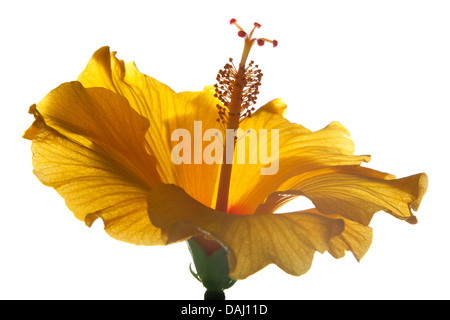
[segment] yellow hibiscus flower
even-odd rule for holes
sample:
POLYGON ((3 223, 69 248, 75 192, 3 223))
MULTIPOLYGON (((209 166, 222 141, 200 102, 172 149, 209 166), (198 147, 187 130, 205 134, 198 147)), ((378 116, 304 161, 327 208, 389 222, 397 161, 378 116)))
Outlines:
MULTIPOLYGON (((280 99, 274 100, 254 111, 252 107, 256 100, 262 74, 254 63, 245 63, 252 44, 272 43, 276 47, 277 41, 251 37, 259 24, 248 34, 232 19, 245 43, 243 56, 237 68, 231 61, 219 73, 217 86, 208 86, 201 92, 176 93, 167 86, 141 73, 133 62, 125 63, 105 46, 96 52, 76 81, 65 83, 53 90, 40 102, 29 109, 36 119, 23 136, 32 141, 34 173, 42 183, 55 189, 65 200, 66 204, 76 217, 90 226, 98 217, 103 220, 106 232, 113 238, 138 245, 164 245, 190 239, 190 247, 197 262, 199 247, 206 260, 218 252, 225 254, 225 273, 231 278, 229 283, 221 285, 223 289, 235 280, 246 278, 269 264, 275 264, 291 275, 301 275, 309 270, 315 252, 328 252, 337 259, 350 250, 359 262, 372 242, 372 229, 368 226, 375 212, 384 211, 411 224, 417 221, 411 210, 417 210, 427 187, 427 176, 423 173, 399 179, 391 175, 360 166, 371 157, 354 155, 354 145, 347 130, 337 121, 315 132, 285 119, 286 104, 280 99), (274 214, 284 203, 300 196, 308 197, 314 205, 313 209, 281 214, 274 214), (257 161, 248 161, 256 149, 251 147, 250 136, 255 137, 259 151, 272 149, 271 159, 278 163, 272 174, 261 174, 274 163, 257 161), (249 142, 242 147, 246 153, 239 163, 235 151, 241 140, 249 142), (228 129, 236 133, 238 128, 244 133, 242 137, 228 137, 228 129), (186 144, 188 136, 194 137, 194 144, 186 144), (180 128, 186 136, 173 136, 180 128), (266 131, 278 133, 269 139, 266 131), (226 145, 231 145, 231 157, 227 152, 226 145), (214 161, 204 159, 204 154, 211 156, 214 161), (174 162, 174 154, 181 157, 174 162)), ((198 279, 207 282, 199 270, 202 266, 197 264, 198 279)))

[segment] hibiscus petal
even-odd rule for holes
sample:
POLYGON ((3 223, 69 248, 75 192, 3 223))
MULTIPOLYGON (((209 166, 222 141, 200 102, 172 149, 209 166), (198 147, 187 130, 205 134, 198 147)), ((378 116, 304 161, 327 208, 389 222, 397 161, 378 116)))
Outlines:
POLYGON ((102 88, 85 88, 78 82, 69 82, 61 85, 49 93, 35 108, 36 118, 63 135, 87 147, 95 147, 114 159, 129 170, 134 173, 135 177, 140 179, 149 186, 155 185, 161 181, 156 171, 156 161, 145 149, 144 136, 149 125, 147 120, 139 115, 132 109, 124 98, 120 96, 102 88))
MULTIPOLYGON (((218 124, 215 120, 217 116, 215 106, 217 102, 213 94, 214 90, 213 87, 205 87, 204 92, 182 92, 176 96, 181 100, 179 107, 168 123, 167 132, 167 143, 166 148, 170 153, 179 141, 171 141, 170 137, 175 130, 180 129, 185 129, 190 133, 191 141, 191 164, 182 163, 175 166, 171 158, 170 165, 176 174, 177 181, 177 185, 182 186, 187 193, 205 205, 211 207, 215 204, 215 198, 217 194, 217 185, 219 180, 220 164, 216 163, 207 164, 202 152, 211 142, 207 140, 203 141, 204 133, 211 128, 221 132, 218 124), (197 158, 195 154, 199 149, 201 151, 197 158), (210 112, 212 108, 215 112, 210 112)), ((221 139, 214 136, 211 140, 216 139, 222 148, 221 139)), ((172 183, 170 180, 164 180, 168 183, 172 183)))
POLYGON ((311 265, 313 257, 315 251, 324 252, 328 250, 330 240, 341 233, 344 227, 342 219, 334 219, 311 212, 305 212, 274 215, 246 215, 240 216, 227 214, 216 211, 203 205, 192 198, 179 187, 172 185, 161 184, 150 192, 148 199, 149 213, 150 219, 154 225, 161 228, 164 238, 169 243, 185 240, 193 236, 205 233, 219 242, 227 249, 230 268, 230 277, 234 279, 243 279, 272 263, 277 265, 286 272, 293 275, 300 275, 308 271, 311 265))
POLYGON ((328 251, 334 258, 338 259, 345 256, 345 251, 351 251, 358 262, 361 260, 368 250, 372 242, 373 232, 372 228, 342 217, 338 215, 325 215, 316 209, 312 209, 311 212, 331 218, 338 219, 343 219, 345 227, 342 233, 331 239, 329 246, 328 251))
MULTIPOLYGON (((345 225, 344 231, 339 235, 333 238, 330 242, 330 246, 328 250, 333 257, 340 258, 344 256, 346 251, 351 251, 357 260, 360 261, 370 247, 372 240, 372 228, 351 220, 347 219, 342 216, 322 213, 314 207, 313 209, 309 209, 306 211, 315 213, 319 215, 324 215, 329 218, 340 219, 344 221, 345 225)), ((267 199, 265 203, 260 205, 255 213, 256 214, 269 214, 276 211, 276 210, 287 202, 302 195, 301 191, 295 190, 289 190, 284 192, 276 192, 271 194, 267 199)))
POLYGON ((93 88, 85 89, 79 82, 71 82, 62 85, 48 94, 37 106, 30 109, 36 118, 35 124, 24 134, 26 138, 32 139, 33 163, 34 172, 41 182, 56 189, 65 200, 67 205, 79 220, 84 220, 89 226, 98 216, 104 220, 106 230, 113 238, 137 244, 160 244, 160 230, 151 225, 147 213, 146 195, 149 189, 160 181, 156 169, 156 163, 145 149, 144 136, 148 127, 148 121, 135 112, 124 98, 103 88, 93 88))
POLYGON ((331 255, 337 259, 342 257, 345 255, 345 251, 349 251, 353 253, 354 257, 359 261, 361 260, 368 250, 372 242, 372 237, 373 235, 372 228, 353 221, 348 219, 343 219, 345 223, 345 227, 343 232, 339 235, 333 238, 330 242, 330 246, 328 250, 331 255))
MULTIPOLYGON (((231 209, 229 212, 236 213, 237 208, 250 213, 255 212, 257 205, 264 202, 269 195, 277 190, 283 182, 293 176, 312 170, 329 166, 346 165, 358 165, 369 160, 370 156, 353 156, 354 145, 347 130, 339 122, 334 122, 321 130, 313 132, 300 125, 288 121, 283 116, 286 105, 280 98, 272 101, 261 108, 253 115, 242 122, 241 127, 245 133, 248 129, 254 129, 258 134, 260 129, 266 129, 268 138, 272 129, 279 130, 278 151, 278 170, 273 174, 262 175, 261 169, 270 165, 263 165, 260 160, 256 164, 246 163, 233 165, 229 200, 231 209), (241 187, 245 185, 245 191, 241 187)), ((248 145, 246 150, 248 154, 260 152, 265 149, 269 154, 272 146, 269 138, 266 146, 265 141, 258 136, 258 146, 250 149, 248 145)))
POLYGON ((297 176, 285 182, 279 189, 295 190, 308 197, 321 212, 329 214, 337 214, 365 225, 369 225, 374 213, 382 210, 389 213, 398 218, 413 224, 418 222, 411 210, 417 210, 426 191, 428 183, 427 175, 423 173, 395 180, 392 175, 387 174, 363 167, 353 166, 345 166, 343 167, 331 167, 313 171, 297 176))
MULTIPOLYGON (((214 128, 218 129, 216 104, 218 100, 214 98, 214 89, 207 86, 203 92, 190 92, 176 93, 166 85, 148 76, 141 73, 133 62, 126 63, 115 56, 115 52, 110 53, 109 47, 103 47, 94 53, 86 68, 77 79, 86 87, 103 87, 119 94, 127 99, 134 110, 147 119, 150 124, 146 137, 148 151, 158 160, 158 171, 164 183, 172 183, 183 186, 188 193, 206 205, 213 205, 218 169, 218 164, 194 164, 193 158, 190 165, 175 165, 172 160, 171 153, 174 146, 178 143, 171 140, 172 133, 178 129, 187 129, 194 144, 194 121, 202 121, 202 130, 199 137, 201 146, 204 131, 214 128)), ((204 148, 206 143, 202 143, 204 148)))
POLYGON ((78 219, 83 220, 89 227, 98 216, 104 221, 106 232, 113 238, 130 243, 142 245, 151 245, 162 244, 160 230, 150 223, 147 212, 147 200, 148 188, 142 185, 138 179, 133 179, 129 172, 110 157, 104 155, 65 137, 50 128, 43 128, 34 138, 32 145, 34 173, 43 184, 54 188, 64 199, 66 204, 78 219))

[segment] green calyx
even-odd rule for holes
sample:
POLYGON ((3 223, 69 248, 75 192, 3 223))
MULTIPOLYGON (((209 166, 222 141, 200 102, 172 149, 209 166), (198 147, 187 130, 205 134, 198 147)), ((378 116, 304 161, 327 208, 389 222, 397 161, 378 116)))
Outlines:
POLYGON ((190 266, 190 270, 193 276, 204 285, 207 290, 204 295, 205 300, 224 300, 225 298, 224 290, 230 288, 237 281, 229 278, 229 268, 226 250, 223 248, 208 256, 194 239, 189 239, 187 242, 195 267, 197 273, 194 272, 190 266))

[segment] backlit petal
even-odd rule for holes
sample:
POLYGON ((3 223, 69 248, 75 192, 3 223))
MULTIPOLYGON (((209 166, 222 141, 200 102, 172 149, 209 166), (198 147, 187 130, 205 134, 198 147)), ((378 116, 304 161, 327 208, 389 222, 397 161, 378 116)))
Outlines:
POLYGON ((370 156, 353 156, 354 145, 347 130, 339 122, 334 122, 321 130, 313 132, 300 125, 288 121, 283 116, 286 106, 281 99, 277 99, 260 108, 252 117, 244 120, 241 126, 244 132, 253 128, 258 134, 260 129, 267 129, 268 143, 258 135, 258 143, 251 148, 247 145, 246 154, 255 153, 259 155, 262 149, 266 149, 269 156, 271 152, 271 145, 270 134, 271 130, 279 130, 278 156, 279 160, 278 169, 272 174, 262 175, 262 167, 269 168, 271 164, 263 165, 260 160, 255 164, 251 164, 248 160, 243 164, 233 164, 230 193, 230 212, 237 213, 238 208, 246 212, 254 212, 259 204, 263 203, 270 194, 276 191, 283 182, 291 177, 311 170, 315 170, 326 166, 349 165, 358 165, 369 160, 370 156))
POLYGON ((76 217, 90 226, 98 216, 102 218, 105 225, 105 230, 111 237, 134 244, 149 245, 162 244, 160 230, 151 224, 147 212, 147 200, 148 188, 142 185, 139 179, 134 179, 130 172, 106 155, 73 141, 49 128, 43 128, 34 139, 32 145, 34 173, 43 184, 54 188, 64 199, 66 204, 76 217))
POLYGON ((190 165, 174 165, 171 156, 171 151, 178 142, 171 141, 172 132, 177 129, 185 129, 189 131, 194 145, 194 121, 202 121, 202 130, 199 137, 201 142, 204 133, 207 129, 218 128, 216 120, 217 116, 216 101, 213 87, 206 87, 203 92, 190 92, 176 93, 166 85, 148 76, 141 73, 133 62, 126 63, 115 56, 115 52, 110 53, 109 47, 103 47, 93 55, 86 68, 80 75, 78 79, 85 87, 104 87, 125 97, 136 112, 148 119, 150 125, 146 135, 147 147, 149 151, 158 161, 157 169, 164 183, 172 183, 182 186, 192 196, 206 205, 212 205, 218 169, 218 165, 194 164, 194 152, 191 152, 192 157, 190 165))
POLYGON ((357 261, 360 261, 368 250, 372 242, 373 233, 371 228, 354 221, 342 217, 338 215, 326 215, 315 209, 308 210, 310 211, 327 217, 337 219, 343 219, 345 227, 342 233, 331 239, 328 250, 331 255, 337 259, 345 256, 345 252, 348 251, 352 252, 357 261))
MULTIPOLYGON (((322 213, 315 208, 307 210, 308 211, 331 218, 344 220, 345 226, 344 231, 339 235, 333 238, 330 242, 330 246, 328 250, 335 258, 340 258, 344 256, 346 251, 351 251, 357 260, 360 261, 361 259, 368 250, 372 241, 372 228, 351 220, 347 219, 342 216, 322 213)), ((301 191, 295 190, 290 190, 283 192, 276 192, 271 194, 267 199, 265 203, 260 205, 255 213, 256 214, 269 214, 275 211, 287 202, 302 195, 301 191)))
MULTIPOLYGON (((171 134, 178 129, 185 129, 190 133, 191 141, 191 164, 182 163, 175 165, 171 159, 167 166, 172 168, 175 174, 177 185, 181 186, 187 193, 205 205, 210 207, 214 206, 220 166, 218 163, 207 164, 203 155, 203 151, 211 142, 203 139, 205 132, 210 129, 215 129, 220 132, 218 124, 215 120, 217 115, 215 106, 216 101, 213 95, 213 87, 205 87, 204 91, 200 92, 183 92, 178 94, 177 97, 182 102, 174 115, 170 119, 168 126, 165 130, 167 134, 166 147, 168 154, 172 151, 178 141, 171 141, 171 134), (214 113, 207 111, 214 108, 214 113)), ((214 136, 211 140, 218 139, 218 144, 222 147, 221 139, 214 136)))
POLYGON ((295 275, 300 275, 308 271, 311 265, 313 257, 315 251, 324 252, 328 250, 330 240, 341 233, 344 227, 344 222, 340 219, 334 219, 311 212, 305 212, 274 215, 231 215, 216 211, 203 205, 192 198, 180 188, 173 185, 161 184, 150 192, 148 200, 150 219, 154 225, 161 228, 165 239, 169 243, 185 240, 193 236, 203 233, 207 234, 218 241, 227 249, 230 268, 230 277, 234 279, 243 279, 272 263, 276 264, 287 273, 295 275))
POLYGON ((373 233, 371 228, 348 219, 344 219, 345 225, 344 231, 339 235, 333 238, 330 242, 330 246, 328 250, 332 256, 336 258, 340 258, 344 256, 346 251, 352 252, 357 261, 361 260, 368 250, 372 242, 373 233))
POLYGON ((411 210, 417 210, 426 191, 428 182, 426 174, 422 173, 399 179, 395 179, 390 175, 370 169, 356 166, 331 167, 313 171, 297 176, 285 182, 279 189, 300 191, 304 195, 310 199, 321 212, 329 214, 338 214, 367 226, 375 213, 382 210, 389 213, 398 218, 414 224, 417 220, 411 210))
POLYGON ((160 230, 151 225, 147 213, 146 195, 149 189, 160 181, 156 169, 156 161, 146 152, 144 136, 148 127, 148 121, 133 110, 124 98, 103 88, 84 88, 79 82, 71 82, 62 85, 48 94, 37 106, 30 109, 37 119, 30 130, 26 132, 25 137, 32 139, 33 163, 34 172, 41 182, 56 189, 65 200, 67 205, 79 220, 83 220, 89 225, 98 217, 102 217, 107 232, 114 238, 137 244, 160 244, 160 230))
POLYGON ((136 113, 129 105, 125 99, 120 96, 102 88, 85 88, 78 82, 68 82, 51 91, 36 107, 37 115, 45 124, 65 136, 89 148, 95 148, 116 161, 129 170, 146 185, 150 187, 159 183, 160 179, 156 171, 156 161, 145 149, 145 143, 144 136, 149 125, 147 120, 136 113))

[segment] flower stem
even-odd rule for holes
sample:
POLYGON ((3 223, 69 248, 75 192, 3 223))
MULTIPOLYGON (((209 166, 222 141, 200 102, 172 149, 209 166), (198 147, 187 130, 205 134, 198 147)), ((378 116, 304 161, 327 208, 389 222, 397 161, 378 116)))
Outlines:
POLYGON ((206 290, 204 297, 204 300, 225 300, 225 294, 223 290, 208 290, 210 289, 206 290))

